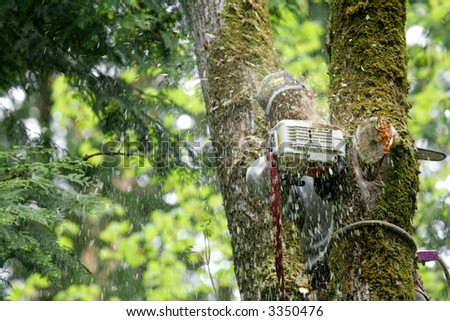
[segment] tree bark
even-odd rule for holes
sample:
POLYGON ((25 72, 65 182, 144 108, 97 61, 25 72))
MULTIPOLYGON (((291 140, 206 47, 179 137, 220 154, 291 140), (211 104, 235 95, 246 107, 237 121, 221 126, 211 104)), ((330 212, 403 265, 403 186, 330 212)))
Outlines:
MULTIPOLYGON (((273 47, 267 0, 190 0, 182 3, 190 17, 195 44, 195 50, 211 134, 211 138, 217 157, 217 169, 231 238, 236 276, 242 300, 274 300, 283 299, 275 274, 273 237, 270 212, 268 204, 249 194, 245 182, 245 172, 250 163, 264 153, 265 141, 267 137, 267 122, 262 109, 254 99, 261 80, 265 75, 280 70, 279 62, 273 47)), ((290 222, 284 222, 284 262, 286 285, 286 294, 292 299, 304 299, 304 290, 308 287, 307 280, 304 275, 298 233, 290 222)))
POLYGON ((405 22, 406 16, 405 1, 400 0, 386 1, 362 1, 336 0, 331 2, 330 48, 330 87, 329 98, 332 123, 344 129, 349 138, 346 172, 339 183, 339 188, 334 192, 335 206, 335 237, 329 252, 331 276, 331 298, 345 300, 414 300, 413 275, 414 244, 405 232, 413 233, 412 220, 416 206, 416 196, 418 189, 418 163, 412 137, 407 128, 408 107, 407 56, 405 37, 405 22), (394 227, 378 222, 370 224, 368 220, 393 223, 394 227))

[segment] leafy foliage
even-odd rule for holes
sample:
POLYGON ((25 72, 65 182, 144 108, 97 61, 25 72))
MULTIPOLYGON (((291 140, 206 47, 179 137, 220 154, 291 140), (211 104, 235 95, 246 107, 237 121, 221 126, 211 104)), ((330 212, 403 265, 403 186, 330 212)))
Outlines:
POLYGON ((35 299, 39 297, 39 291, 36 290, 46 289, 49 288, 51 284, 47 278, 42 276, 38 273, 34 273, 29 276, 24 283, 17 280, 14 281, 12 285, 13 290, 9 297, 10 300, 25 300, 23 299, 30 300, 35 299))
POLYGON ((3 76, 0 82, 0 92, 7 92, 12 88, 21 88, 29 94, 42 93, 43 88, 55 74, 64 74, 71 84, 78 88, 77 94, 88 101, 99 120, 99 128, 106 133, 122 133, 130 129, 138 134, 140 141, 144 142, 149 134, 148 127, 160 139, 165 133, 157 118, 151 110, 172 108, 174 104, 160 91, 152 89, 161 86, 174 86, 179 79, 182 62, 193 61, 181 58, 186 55, 186 47, 183 43, 184 36, 179 11, 170 1, 133 1, 107 0, 98 2, 49 0, 45 2, 34 0, 19 4, 14 1, 10 1, 0 4, 0 18, 6 22, 0 24, 0 40, 4 44, 0 49, 0 71, 3 76), (164 63, 164 71, 160 66, 164 63))
POLYGON ((81 215, 88 209, 100 213, 104 212, 104 205, 96 195, 80 194, 81 190, 88 188, 91 184, 91 180, 85 176, 86 164, 76 159, 70 158, 52 159, 54 151, 35 147, 22 147, 7 151, 3 151, 0 156, 0 240, 2 245, 0 249, 0 268, 14 267, 15 271, 23 270, 24 274, 33 273, 38 273, 50 281, 55 287, 61 287, 65 278, 70 278, 79 282, 89 282, 90 274, 79 261, 71 250, 59 243, 56 228, 72 215, 81 215))
MULTIPOLYGON (((210 278, 214 278, 221 298, 229 298, 234 285, 229 244, 224 226, 225 218, 217 194, 210 188, 202 193, 204 202, 197 202, 203 209, 201 219, 185 219, 199 211, 191 208, 186 212, 184 203, 194 201, 198 182, 213 182, 203 176, 206 169, 199 170, 193 159, 195 151, 190 147, 195 139, 206 139, 207 134, 204 119, 204 107, 200 101, 198 88, 191 90, 186 80, 192 72, 193 61, 176 4, 169 1, 111 1, 88 3, 45 1, 45 11, 59 16, 54 20, 48 18, 39 1, 29 1, 26 15, 41 28, 33 29, 32 37, 19 26, 25 12, 23 7, 3 6, 2 14, 12 16, 18 31, 8 43, 26 43, 37 37, 54 40, 39 46, 48 48, 45 53, 41 50, 34 52, 38 64, 32 64, 25 53, 15 52, 17 63, 24 59, 23 68, 16 67, 10 70, 4 88, 15 105, 6 113, 4 133, 6 147, 15 143, 30 143, 29 129, 22 125, 28 116, 37 119, 41 128, 51 130, 53 143, 67 149, 71 155, 87 156, 104 151, 108 145, 117 156, 98 156, 89 158, 85 173, 99 183, 95 185, 96 191, 111 199, 110 211, 114 216, 104 216, 87 205, 84 212, 76 216, 61 218, 55 227, 59 244, 71 249, 91 271, 93 283, 83 285, 72 279, 70 287, 61 290, 54 298, 59 299, 153 299, 169 299, 175 296, 181 299, 195 299, 213 297, 210 278), (204 250, 191 242, 176 244, 178 239, 170 237, 173 233, 185 234, 195 239, 204 239, 204 221, 213 222, 222 229, 207 236, 212 259, 219 256, 225 268, 216 268, 210 273, 206 273, 206 263, 202 261, 204 250), (168 196, 180 192, 188 184, 192 199, 181 198, 174 204, 166 201, 168 196), (153 253, 147 242, 158 242, 147 237, 154 234, 156 240, 165 235, 161 253, 153 253), (146 277, 157 262, 164 262, 166 268, 158 270, 157 283, 146 277), (10 88, 25 92, 26 98, 22 103, 16 101, 10 88), (188 121, 187 130, 179 127, 178 120, 182 115, 188 121), (22 137, 21 141, 5 134, 18 129, 22 137), (167 177, 171 177, 171 193, 164 188, 167 177), (47 112, 52 116, 48 124, 40 116, 47 112), (119 154, 130 152, 140 156, 126 157, 119 154), (84 28, 90 28, 77 41, 78 33, 83 33, 84 28), (189 72, 181 75, 181 68, 190 68, 189 72), (190 280, 198 280, 198 286, 192 287, 190 280), (182 291, 177 280, 186 285, 182 291), (42 100, 42 95, 48 95, 51 99, 42 100), (214 204, 214 211, 208 209, 209 204, 214 204), (97 48, 89 47, 95 43, 97 48)), ((20 275, 15 266, 11 279, 13 286, 20 275)), ((82 199, 83 186, 74 191, 82 199)), ((96 205, 105 203, 98 200, 96 205)))

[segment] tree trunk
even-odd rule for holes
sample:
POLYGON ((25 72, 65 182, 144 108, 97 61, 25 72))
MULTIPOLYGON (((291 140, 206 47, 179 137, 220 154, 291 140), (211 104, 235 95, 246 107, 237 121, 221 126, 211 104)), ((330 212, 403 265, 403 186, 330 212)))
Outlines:
POLYGON ((52 118, 51 113, 52 104, 51 95, 52 90, 51 86, 54 79, 53 73, 49 70, 48 72, 40 76, 38 80, 40 89, 39 93, 37 97, 36 103, 39 109, 39 123, 42 129, 41 140, 40 145, 46 148, 51 148, 52 146, 51 118, 52 118))
MULTIPOLYGON (((407 58, 404 28, 406 14, 404 1, 332 1, 330 44, 330 105, 332 122, 344 130, 348 138, 346 169, 333 190, 335 233, 328 252, 331 275, 329 298, 349 300, 410 300, 414 299, 413 280, 413 259, 416 245, 410 236, 418 186, 418 164, 412 138, 407 129, 407 58)), ((267 4, 264 0, 198 0, 183 2, 191 19, 199 70, 213 144, 218 158, 217 168, 231 237, 237 281, 244 300, 282 299, 274 270, 272 233, 269 208, 266 204, 248 194, 244 180, 246 167, 264 151, 263 147, 267 134, 267 120, 254 98, 262 77, 280 68, 273 49, 267 4)), ((287 295, 293 299, 303 299, 300 289, 307 287, 299 245, 299 236, 289 222, 284 222, 285 240, 285 268, 287 295)))
MULTIPOLYGON (((263 154, 267 135, 267 122, 262 109, 254 99, 261 80, 265 75, 279 70, 279 62, 273 47, 267 0, 190 0, 183 3, 190 17, 194 39, 199 74, 202 81, 202 87, 213 144, 217 158, 217 167, 233 250, 235 271, 242 300, 273 300, 282 299, 275 271, 273 237, 270 212, 268 205, 248 193, 245 181, 246 170, 252 161, 263 154)), ((290 222, 284 222, 284 264, 286 283, 286 294, 292 299, 304 299, 300 289, 308 286, 304 275, 297 231, 290 222)))
POLYGON ((347 159, 347 170, 335 192, 335 237, 329 254, 331 275, 331 298, 345 300, 414 300, 413 275, 414 244, 408 235, 413 230, 412 220, 416 205, 416 196, 418 189, 418 162, 412 139, 407 127, 409 105, 407 101, 407 55, 405 39, 405 22, 406 16, 405 1, 400 0, 386 1, 361 1, 337 0, 331 2, 330 59, 330 88, 329 97, 332 122, 343 129, 350 138, 347 159))

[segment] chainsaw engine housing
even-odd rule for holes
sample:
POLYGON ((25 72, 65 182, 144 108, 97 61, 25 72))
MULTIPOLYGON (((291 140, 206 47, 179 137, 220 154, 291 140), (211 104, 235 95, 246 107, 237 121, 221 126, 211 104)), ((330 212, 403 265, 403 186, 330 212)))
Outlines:
POLYGON ((294 172, 298 175, 304 175, 316 177, 331 175, 336 172, 340 158, 346 158, 344 133, 336 127, 328 124, 297 120, 282 120, 276 124, 269 134, 269 144, 268 148, 277 155, 279 171, 294 172))

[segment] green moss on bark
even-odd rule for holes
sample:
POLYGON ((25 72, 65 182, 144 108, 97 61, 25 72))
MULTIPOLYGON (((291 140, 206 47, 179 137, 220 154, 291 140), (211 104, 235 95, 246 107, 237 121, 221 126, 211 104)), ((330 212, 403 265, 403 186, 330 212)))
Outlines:
POLYGON ((331 291, 331 299, 340 300, 413 300, 414 289, 412 280, 413 263, 412 259, 414 252, 402 237, 384 228, 378 227, 366 227, 358 230, 342 238, 334 244, 330 253, 330 265, 334 267, 331 291))
MULTIPOLYGON (((209 79, 210 85, 211 105, 208 109, 212 121, 221 122, 225 118, 236 116, 240 118, 252 107, 251 112, 257 126, 247 126, 241 129, 247 129, 253 134, 265 135, 265 118, 254 98, 259 82, 265 75, 275 71, 279 68, 279 61, 272 45, 268 9, 264 1, 255 1, 247 0, 243 1, 229 0, 226 4, 222 15, 224 26, 208 49, 209 53, 208 68, 210 75, 209 79), (243 108, 237 112, 236 108, 243 108)), ((234 125, 230 130, 237 130, 234 125)))
MULTIPOLYGON (((289 220, 285 219, 283 220, 284 240, 285 246, 283 253, 283 260, 285 283, 285 291, 289 300, 306 300, 309 292, 310 282, 308 275, 304 273, 305 266, 299 243, 300 235, 297 229, 293 226, 289 220)), ((264 284, 265 299, 269 300, 280 301, 286 299, 280 291, 280 286, 276 275, 274 255, 272 255, 264 264, 263 268, 259 274, 259 278, 263 280, 264 284)))
POLYGON ((410 233, 413 232, 412 220, 416 207, 416 196, 418 189, 419 182, 418 175, 419 174, 416 156, 408 146, 407 144, 399 144, 394 147, 390 154, 390 161, 393 166, 388 167, 385 174, 385 183, 381 191, 375 207, 369 214, 371 219, 385 220, 402 227, 410 233))
MULTIPOLYGON (((380 168, 375 179, 357 177, 355 167, 363 165, 354 160, 350 161, 347 176, 343 181, 347 184, 339 196, 335 221, 336 229, 357 221, 375 219, 393 223, 412 233, 411 223, 416 206, 416 196, 418 189, 418 162, 414 150, 412 137, 408 131, 407 124, 409 105, 406 98, 408 89, 407 74, 407 55, 404 29, 406 16, 405 1, 361 1, 342 0, 333 2, 331 10, 330 53, 330 106, 333 123, 344 129, 351 136, 358 125, 374 116, 381 117, 396 128, 399 134, 394 146, 385 159, 387 165, 380 168), (375 204, 368 207, 362 198, 364 186, 374 187, 369 191, 376 191, 375 204)), ((414 299, 413 284, 413 265, 414 251, 404 239, 384 228, 378 227, 367 227, 358 229, 334 242, 330 255, 330 264, 332 275, 332 294, 335 299, 354 300, 410 300, 414 299)))
POLYGON ((385 117, 401 133, 407 131, 406 123, 409 106, 406 100, 406 94, 408 89, 407 74, 407 56, 404 27, 406 13, 404 1, 372 1, 368 2, 350 1, 336 1, 332 9, 330 39, 331 49, 330 72, 330 105, 333 123, 347 129, 349 133, 353 133, 357 125, 367 118, 367 114, 385 117))

